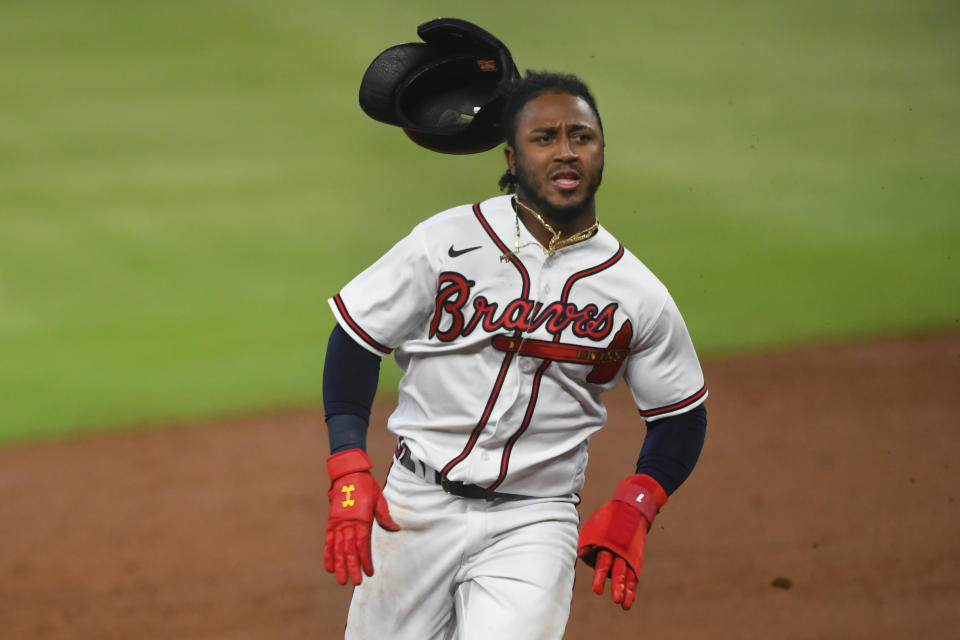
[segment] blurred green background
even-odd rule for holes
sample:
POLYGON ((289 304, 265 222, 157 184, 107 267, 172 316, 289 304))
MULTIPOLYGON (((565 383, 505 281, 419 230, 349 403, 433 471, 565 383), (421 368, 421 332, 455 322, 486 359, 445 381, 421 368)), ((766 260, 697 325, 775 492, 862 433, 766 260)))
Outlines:
MULTIPOLYGON (((387 45, 416 40, 416 24, 439 15, 455 15, 481 24, 508 43, 520 67, 576 72, 588 80, 598 98, 608 138, 607 169, 599 200, 599 218, 672 288, 703 357, 813 342, 959 328, 960 178, 960 5, 951 1, 648 2, 554 2, 537 8, 499 0, 479 4, 197 0, 156 3, 97 0, 12 0, 0 8, 0 442, 11 442, 76 432, 319 405, 323 351, 333 321, 325 300, 420 220, 441 209, 494 196, 503 161, 499 150, 468 157, 441 156, 412 145, 399 131, 366 118, 357 105, 357 85, 369 61, 387 45)), ((397 378, 396 366, 386 365, 380 390, 391 394, 397 378)))

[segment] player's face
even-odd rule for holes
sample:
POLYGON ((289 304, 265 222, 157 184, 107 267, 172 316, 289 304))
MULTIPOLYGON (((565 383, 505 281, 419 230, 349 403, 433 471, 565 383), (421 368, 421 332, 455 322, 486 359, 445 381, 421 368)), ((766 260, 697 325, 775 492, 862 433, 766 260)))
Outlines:
POLYGON ((601 183, 604 161, 604 141, 596 115, 584 99, 565 93, 545 93, 528 102, 518 115, 514 145, 505 148, 507 161, 518 182, 517 195, 523 201, 557 222, 571 222, 586 212, 593 214, 594 195, 601 183))

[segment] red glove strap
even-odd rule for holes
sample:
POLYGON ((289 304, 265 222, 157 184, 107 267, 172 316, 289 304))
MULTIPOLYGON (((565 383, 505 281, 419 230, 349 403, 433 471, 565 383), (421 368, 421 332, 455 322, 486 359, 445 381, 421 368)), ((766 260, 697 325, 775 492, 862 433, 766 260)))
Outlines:
POLYGON ((649 527, 661 507, 667 502, 668 496, 665 491, 654 478, 645 474, 636 474, 620 482, 612 500, 627 504, 639 511, 646 521, 649 527))
POLYGON ((329 475, 332 481, 349 473, 371 470, 373 465, 366 453, 360 449, 350 449, 345 451, 329 456, 326 462, 329 475))

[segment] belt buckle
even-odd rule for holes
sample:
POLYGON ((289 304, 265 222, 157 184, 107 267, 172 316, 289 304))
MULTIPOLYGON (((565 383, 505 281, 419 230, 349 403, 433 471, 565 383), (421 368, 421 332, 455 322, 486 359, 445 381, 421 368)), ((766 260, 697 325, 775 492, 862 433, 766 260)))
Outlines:
POLYGON ((440 484, 443 490, 447 493, 453 495, 459 495, 458 491, 460 491, 462 487, 463 483, 459 481, 453 481, 449 480, 445 477, 440 477, 440 484))
POLYGON ((472 499, 477 499, 482 498, 487 501, 493 501, 496 496, 493 492, 481 487, 474 485, 466 484, 461 481, 452 481, 445 478, 441 478, 441 486, 446 493, 472 499))

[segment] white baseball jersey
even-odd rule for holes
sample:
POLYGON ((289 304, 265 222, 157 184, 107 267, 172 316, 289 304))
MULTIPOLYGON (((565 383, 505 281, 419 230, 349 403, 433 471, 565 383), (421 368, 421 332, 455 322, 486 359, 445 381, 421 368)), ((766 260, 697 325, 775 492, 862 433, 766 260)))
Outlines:
POLYGON ((503 492, 538 497, 561 497, 582 489, 589 436, 604 425, 607 414, 599 396, 625 379, 644 419, 650 421, 684 412, 702 403, 707 395, 701 368, 684 322, 665 286, 603 227, 591 237, 548 256, 521 222, 516 256, 517 220, 509 196, 499 196, 479 204, 455 207, 427 219, 329 301, 338 323, 360 344, 380 357, 392 353, 403 372, 397 408, 388 420, 388 428, 403 440, 417 458, 449 478, 503 492))

